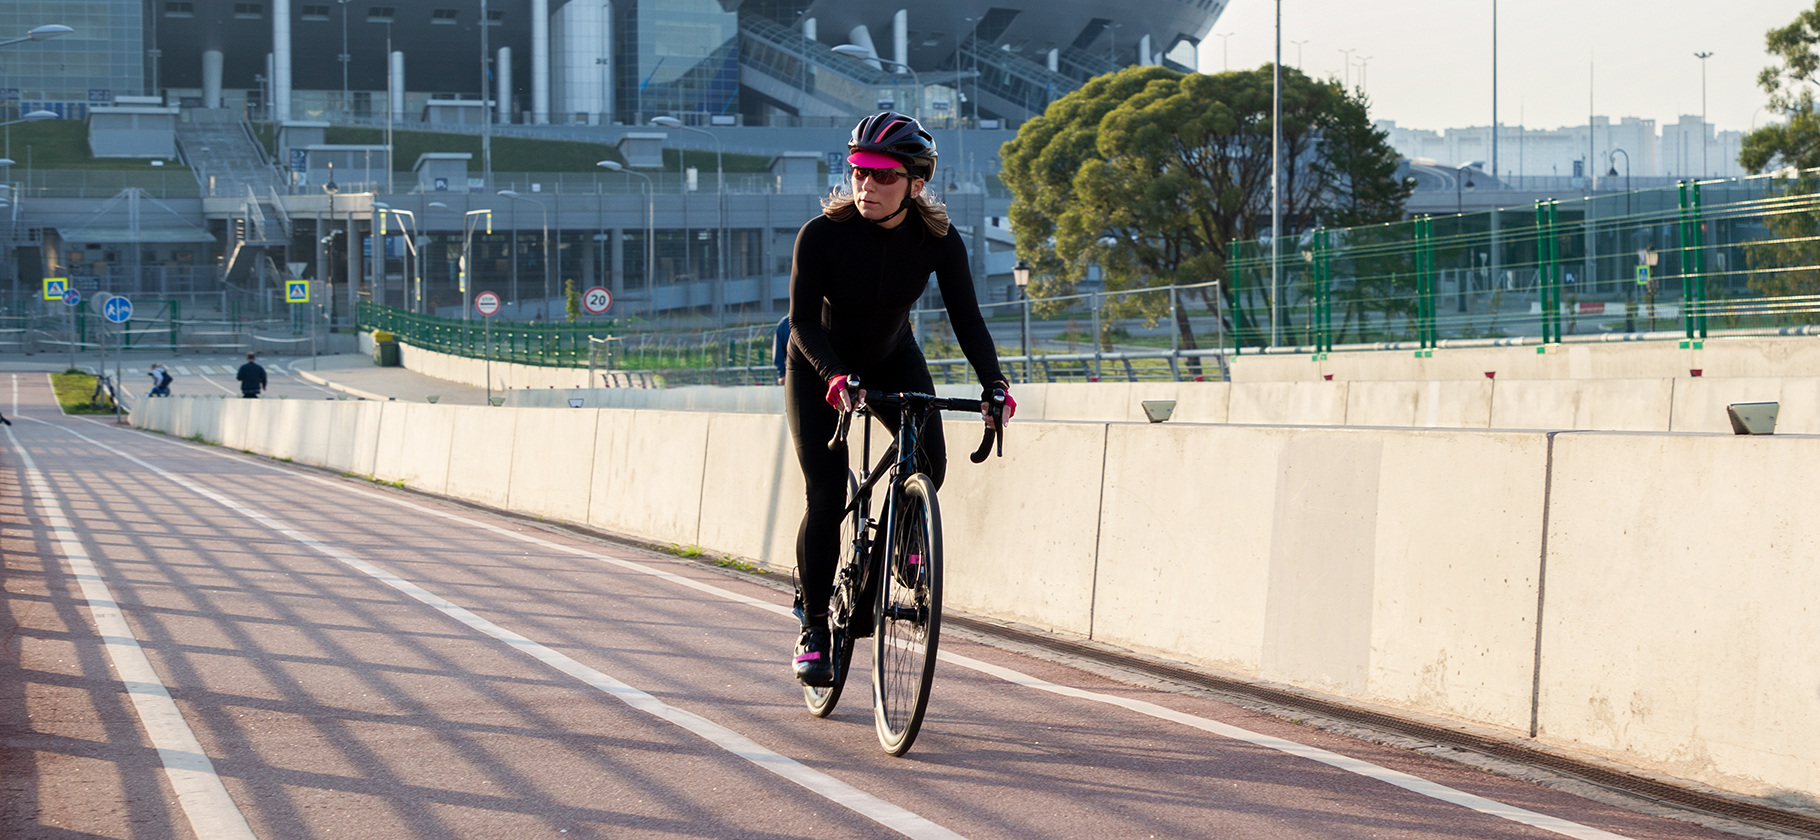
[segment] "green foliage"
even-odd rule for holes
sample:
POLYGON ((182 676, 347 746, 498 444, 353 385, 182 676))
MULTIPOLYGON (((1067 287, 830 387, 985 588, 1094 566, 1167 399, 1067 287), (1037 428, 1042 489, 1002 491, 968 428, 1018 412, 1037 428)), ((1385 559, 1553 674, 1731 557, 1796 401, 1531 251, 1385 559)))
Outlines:
MULTIPOLYGON (((1109 291, 1223 279, 1231 242, 1257 237, 1268 228, 1272 137, 1272 69, 1187 75, 1150 65, 1097 78, 1052 105, 1045 114, 1027 123, 1002 150, 1005 182, 1014 197, 1009 215, 1019 234, 1019 256, 1033 264, 1033 296, 1066 295, 1097 266, 1109 291)), ((1368 102, 1332 81, 1316 81, 1291 68, 1282 69, 1282 139, 1283 209, 1288 230, 1307 230, 1317 226, 1366 224, 1398 219, 1411 187, 1393 180, 1398 157, 1369 122, 1368 102)), ((1106 309, 1107 319, 1142 317, 1152 324, 1170 310, 1168 295, 1124 295, 1106 309)), ((1184 347, 1196 347, 1184 305, 1176 313, 1184 347)))
POLYGON ((97 377, 72 368, 65 372, 51 375, 53 388, 59 403, 66 414, 114 414, 116 409, 112 399, 103 391, 97 397, 97 377))
POLYGON ((572 324, 579 319, 582 313, 580 294, 573 278, 567 278, 565 282, 565 306, 566 318, 572 324))
MULTIPOLYGON (((597 143, 506 137, 495 137, 492 141, 493 164, 496 171, 561 172, 599 172, 598 160, 624 161, 614 146, 597 143)), ((470 169, 477 175, 482 167, 482 138, 476 135, 415 131, 393 131, 393 168, 401 172, 410 171, 421 154, 433 152, 471 153, 470 169)), ((325 130, 325 142, 333 144, 382 145, 385 141, 385 129, 338 126, 331 126, 325 130)))
POLYGON ((83 121, 60 119, 14 125, 6 129, 10 134, 11 157, 16 161, 12 177, 22 180, 27 165, 40 170, 64 169, 145 171, 166 173, 184 179, 192 179, 191 170, 174 160, 166 162, 163 167, 155 168, 145 159, 96 158, 90 155, 87 124, 83 121))
MULTIPOLYGON (((1762 216, 1769 235, 1760 240, 1744 244, 1745 257, 1750 270, 1746 283, 1753 291, 1765 297, 1820 295, 1820 239, 1814 232, 1820 229, 1820 182, 1811 171, 1796 178, 1776 180, 1784 182, 1775 203, 1780 209, 1762 216)), ((1790 311, 1801 307, 1776 310, 1775 323, 1820 323, 1820 312, 1790 311)))
POLYGON ((1790 166, 1803 169, 1820 166, 1820 114, 1816 113, 1814 86, 1820 83, 1820 0, 1816 0, 1812 8, 1804 10, 1787 26, 1769 31, 1766 36, 1766 50, 1778 63, 1760 71, 1758 83, 1768 96, 1768 109, 1785 120, 1759 128, 1745 137, 1740 156, 1740 165, 1753 174, 1790 166))

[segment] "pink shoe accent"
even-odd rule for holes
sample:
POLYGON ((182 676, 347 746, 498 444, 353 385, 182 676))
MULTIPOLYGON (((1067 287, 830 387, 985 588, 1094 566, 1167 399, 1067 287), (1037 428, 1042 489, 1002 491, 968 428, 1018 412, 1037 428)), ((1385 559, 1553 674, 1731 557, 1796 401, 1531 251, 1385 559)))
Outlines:
POLYGON ((819 660, 821 656, 820 652, 812 651, 795 656, 793 662, 800 662, 819 660))
POLYGON ((908 556, 908 561, 910 565, 921 565, 921 554, 912 554, 908 556))

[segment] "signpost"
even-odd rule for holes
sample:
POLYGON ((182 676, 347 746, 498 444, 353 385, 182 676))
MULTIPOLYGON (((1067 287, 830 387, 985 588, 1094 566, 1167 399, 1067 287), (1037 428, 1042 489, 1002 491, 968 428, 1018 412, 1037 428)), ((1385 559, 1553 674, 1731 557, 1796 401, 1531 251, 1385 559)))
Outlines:
POLYGON ((485 343, 487 402, 492 406, 491 387, 492 382, 490 369, 491 357, 490 326, 491 317, 499 311, 501 306, 501 301, 498 295, 491 291, 482 291, 475 296, 474 301, 475 308, 483 317, 485 343))
MULTIPOLYGON (((105 297, 101 305, 103 314, 107 321, 120 325, 121 339, 116 349, 115 360, 115 369, 113 394, 116 408, 116 422, 121 424, 121 402, 123 395, 123 385, 121 381, 120 357, 125 341, 125 323, 131 319, 134 308, 129 298, 117 295, 105 297)), ((105 354, 102 368, 105 370, 105 354)))
POLYGON ((606 287, 596 286, 588 289, 582 294, 582 304, 584 311, 591 315, 600 315, 606 313, 612 304, 612 294, 606 287))

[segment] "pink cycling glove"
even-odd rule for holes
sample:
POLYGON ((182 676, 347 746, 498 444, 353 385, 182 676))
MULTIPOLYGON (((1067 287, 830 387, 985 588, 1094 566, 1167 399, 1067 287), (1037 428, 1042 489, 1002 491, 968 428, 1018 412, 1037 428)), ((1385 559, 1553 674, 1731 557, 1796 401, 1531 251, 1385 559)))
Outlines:
POLYGON ((843 374, 835 377, 829 381, 829 387, 825 399, 828 404, 837 411, 844 410, 845 397, 848 387, 849 376, 843 374))

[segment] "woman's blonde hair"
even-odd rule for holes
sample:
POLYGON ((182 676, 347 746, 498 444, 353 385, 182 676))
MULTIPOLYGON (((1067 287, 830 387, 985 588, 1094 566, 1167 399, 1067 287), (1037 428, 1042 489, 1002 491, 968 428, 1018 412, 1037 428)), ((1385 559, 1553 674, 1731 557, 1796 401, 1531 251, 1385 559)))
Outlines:
MULTIPOLYGON (((926 229, 933 237, 940 238, 947 234, 951 226, 944 202, 934 195, 925 182, 924 190, 913 199, 913 206, 926 229)), ((833 190, 822 201, 822 213, 833 221, 844 222, 858 215, 855 196, 850 185, 833 190)))

